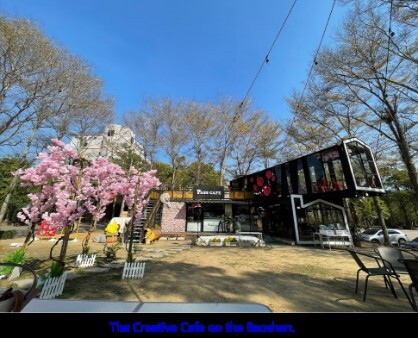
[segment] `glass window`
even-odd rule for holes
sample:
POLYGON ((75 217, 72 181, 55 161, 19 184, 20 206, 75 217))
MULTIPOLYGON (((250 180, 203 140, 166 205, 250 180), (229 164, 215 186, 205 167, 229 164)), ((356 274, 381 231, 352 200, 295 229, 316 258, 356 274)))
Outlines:
MULTIPOLYGON (((269 169, 258 173, 254 175, 249 178, 249 183, 248 190, 253 191, 255 195, 260 195, 266 197, 271 197, 280 194, 280 177, 277 177, 275 169, 269 169), (277 191, 277 185, 279 185, 279 191, 277 191), (276 181, 279 179, 279 182, 276 181)), ((280 170, 279 173, 280 175, 280 170)))
POLYGON ((285 164, 286 176, 288 188, 288 193, 291 194, 293 193, 293 191, 291 179, 290 164, 288 163, 285 164))
POLYGON ((282 195, 282 191, 281 182, 282 184, 281 175, 281 166, 279 165, 274 168, 275 178, 275 189, 277 196, 281 196, 282 195))
POLYGON ((315 154, 307 156, 308 166, 312 184, 312 190, 314 193, 319 192, 325 192, 326 190, 326 182, 324 169, 322 163, 320 159, 320 155, 321 154, 317 153, 315 154))
POLYGON ((336 230, 345 230, 343 214, 341 210, 332 206, 320 202, 303 209, 306 213, 306 218, 298 218, 299 231, 299 235, 300 239, 312 239, 312 232, 317 232, 320 230, 325 230, 329 229, 336 230), (306 235, 308 234, 309 238, 306 235))
POLYGON ((363 234, 371 235, 376 234, 379 230, 380 229, 373 228, 372 229, 368 229, 363 232, 363 234))
POLYGON ((337 147, 334 147, 330 149, 321 153, 323 163, 327 179, 326 191, 338 191, 346 189, 346 184, 343 172, 339 153, 337 147))
POLYGON ((345 179, 342 166, 341 160, 339 158, 333 160, 332 162, 335 178, 335 182, 331 176, 332 189, 335 191, 338 190, 344 190, 347 188, 345 179))
POLYGON ((355 182, 358 187, 382 188, 382 185, 378 175, 377 168, 372 155, 370 149, 359 143, 359 142, 354 141, 346 144, 348 154, 351 164, 353 171, 355 182))
POLYGON ((306 194, 307 192, 307 188, 305 176, 303 168, 303 164, 302 159, 298 159, 297 163, 298 183, 298 193, 301 194, 306 194))

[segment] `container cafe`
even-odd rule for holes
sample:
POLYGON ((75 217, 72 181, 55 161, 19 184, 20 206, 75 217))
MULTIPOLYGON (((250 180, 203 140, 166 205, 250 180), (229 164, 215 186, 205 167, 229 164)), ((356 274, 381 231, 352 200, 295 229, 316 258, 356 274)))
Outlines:
POLYGON ((333 236, 341 240, 352 242, 343 201, 347 198, 384 195, 385 191, 370 147, 356 138, 341 141, 335 145, 281 164, 276 165, 254 173, 236 178, 230 182, 230 189, 214 186, 202 186, 194 187, 193 191, 165 191, 170 197, 170 203, 161 203, 161 225, 163 233, 205 233, 243 231, 257 231, 268 233, 285 241, 296 244, 314 244, 316 235, 333 236))

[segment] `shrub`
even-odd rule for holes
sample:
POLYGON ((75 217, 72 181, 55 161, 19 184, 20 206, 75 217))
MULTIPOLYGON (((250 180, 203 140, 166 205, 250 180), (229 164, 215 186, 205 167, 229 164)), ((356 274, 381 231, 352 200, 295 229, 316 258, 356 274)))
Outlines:
POLYGON ((228 237, 223 241, 228 242, 237 242, 237 239, 234 237, 228 237))
MULTIPOLYGON (((29 254, 23 249, 17 249, 19 250, 14 250, 13 252, 5 254, 5 260, 2 262, 21 264, 25 264, 29 257, 29 254)), ((0 267, 0 274, 4 274, 8 275, 13 271, 14 267, 12 266, 3 266, 5 267, 0 267)))
POLYGON ((51 265, 51 270, 49 276, 50 277, 58 277, 62 275, 64 271, 63 266, 62 264, 56 261, 53 261, 51 265))

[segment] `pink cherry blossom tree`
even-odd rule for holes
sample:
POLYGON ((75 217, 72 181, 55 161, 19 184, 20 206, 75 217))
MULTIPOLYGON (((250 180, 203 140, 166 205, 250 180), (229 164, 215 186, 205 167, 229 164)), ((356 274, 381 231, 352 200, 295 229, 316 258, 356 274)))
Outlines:
POLYGON ((130 237, 127 262, 133 262, 133 255, 132 251, 133 247, 133 229, 139 222, 144 206, 148 203, 147 198, 151 190, 161 184, 158 178, 155 178, 156 170, 151 170, 140 174, 137 169, 131 167, 127 182, 125 200, 127 206, 131 217, 130 227, 130 237))
POLYGON ((76 198, 78 187, 76 183, 79 181, 80 171, 75 165, 69 164, 69 160, 73 162, 78 160, 78 156, 74 151, 56 138, 53 146, 48 147, 49 154, 41 153, 37 158, 39 162, 37 166, 23 170, 19 170, 14 174, 19 177, 23 186, 33 187, 36 192, 28 195, 31 201, 31 205, 25 208, 18 214, 18 218, 25 223, 28 224, 30 229, 24 244, 24 249, 28 245, 31 237, 33 238, 34 228, 41 220, 45 220, 54 227, 66 227, 71 224, 82 214, 82 210, 77 204, 76 198))
MULTIPOLYGON (((43 220, 49 223, 51 227, 62 228, 64 233, 60 255, 58 261, 52 257, 52 250, 58 242, 51 248, 51 258, 61 264, 63 269, 65 263, 65 258, 70 234, 81 217, 87 213, 93 214, 92 221, 87 238, 83 243, 83 252, 86 248, 91 234, 99 220, 104 216, 106 207, 116 195, 124 195, 130 213, 132 226, 138 224, 146 199, 152 189, 161 183, 155 176, 156 170, 140 173, 135 168, 131 168, 127 178, 120 166, 109 162, 103 158, 99 158, 91 163, 79 158, 74 150, 55 138, 53 146, 48 147, 49 154, 41 153, 37 158, 39 163, 34 167, 23 170, 19 170, 15 173, 20 179, 22 185, 32 187, 36 192, 29 194, 31 205, 23 209, 18 215, 19 219, 30 226, 30 232, 25 241, 25 248, 33 235, 35 226, 43 220)), ((130 261, 132 259, 132 235, 129 250, 130 261)))
POLYGON ((123 195, 127 190, 127 179, 125 173, 119 165, 109 162, 104 158, 100 157, 93 161, 90 166, 85 169, 83 173, 83 186, 81 190, 84 205, 88 212, 93 215, 91 224, 87 235, 83 241, 82 245, 84 254, 88 251, 88 246, 91 235, 96 227, 98 221, 104 217, 106 208, 114 199, 118 195, 123 195))

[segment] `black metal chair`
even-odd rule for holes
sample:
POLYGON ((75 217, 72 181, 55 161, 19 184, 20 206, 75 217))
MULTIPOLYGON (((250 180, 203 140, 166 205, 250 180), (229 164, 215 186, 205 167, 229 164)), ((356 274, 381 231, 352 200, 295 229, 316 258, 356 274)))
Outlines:
POLYGON ((368 278, 372 276, 379 276, 383 277, 387 289, 388 285, 390 289, 395 298, 397 298, 397 295, 392 283, 390 277, 396 278, 406 294, 406 291, 400 281, 399 276, 395 273, 393 268, 389 270, 384 267, 386 264, 390 265, 390 263, 377 256, 375 256, 361 252, 358 252, 354 250, 346 249, 351 255, 356 262, 359 267, 357 273, 356 286, 355 293, 358 294, 359 275, 361 271, 365 272, 367 274, 365 282, 363 301, 366 301, 367 290, 368 282, 368 278), (360 256, 369 258, 376 262, 376 267, 367 267, 366 265, 360 257, 360 256))
MULTIPOLYGON (((406 258, 414 259, 418 258, 415 254, 409 251, 394 247, 377 247, 375 250, 379 255, 382 259, 383 265, 387 270, 391 272, 395 275, 404 274, 409 274, 404 262, 406 258)), ((403 291, 412 307, 414 308, 413 303, 404 287, 399 278, 398 277, 398 281, 401 286, 403 291)))
POLYGON ((408 272, 412 282, 409 286, 409 290, 410 302, 412 307, 414 311, 418 312, 417 304, 415 299, 414 292, 414 288, 416 293, 418 293, 418 259, 406 259, 405 258, 404 263, 408 272))
POLYGON ((418 257, 409 251, 398 248, 392 247, 385 247, 381 246, 375 248, 375 252, 385 261, 389 261, 391 265, 384 265, 388 269, 393 268, 397 274, 409 274, 403 262, 407 258, 414 259, 418 257))

